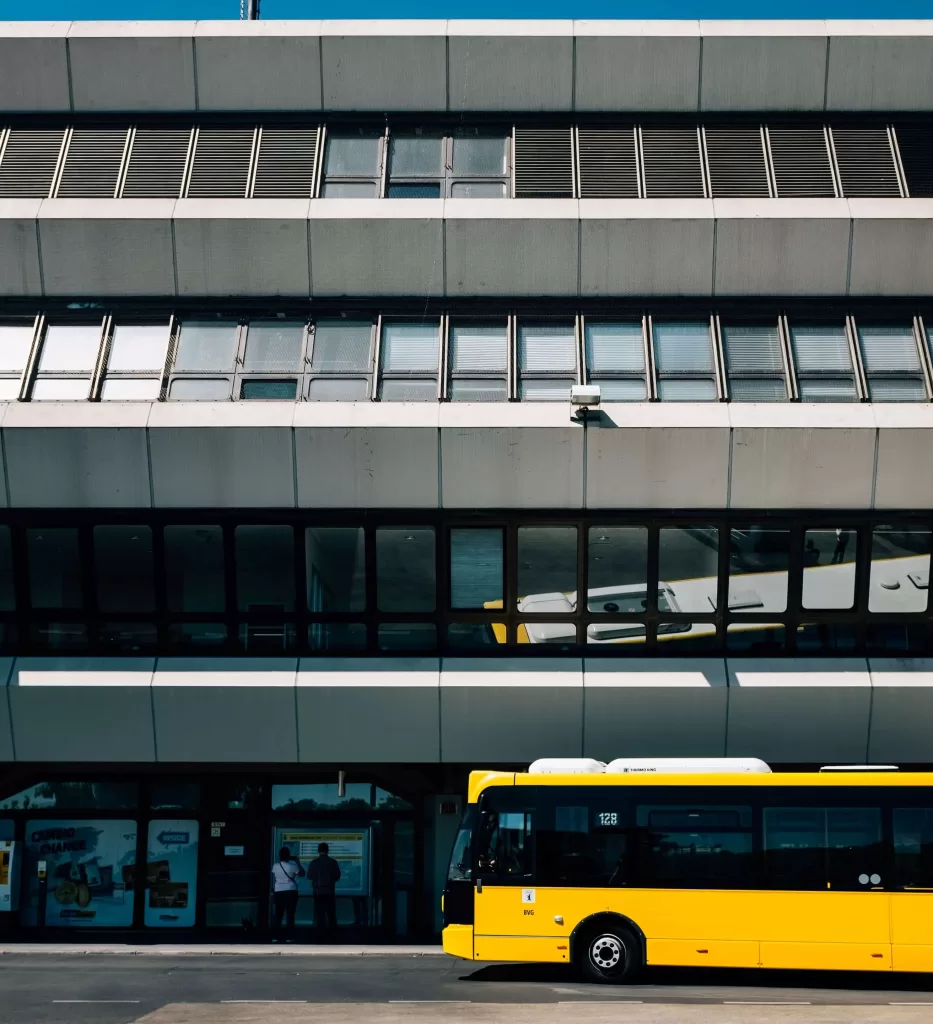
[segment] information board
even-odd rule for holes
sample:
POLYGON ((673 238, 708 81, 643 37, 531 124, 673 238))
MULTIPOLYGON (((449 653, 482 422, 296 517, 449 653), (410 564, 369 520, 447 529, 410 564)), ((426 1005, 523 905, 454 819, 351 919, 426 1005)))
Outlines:
MULTIPOLYGON (((369 894, 369 881, 370 829, 308 829, 280 828, 276 831, 276 855, 280 847, 287 847, 294 858, 298 859, 306 872, 311 861, 318 856, 319 843, 328 843, 330 856, 339 863, 341 875, 335 890, 337 896, 360 896, 369 894)), ((304 895, 313 895, 312 887, 306 875, 298 879, 299 894, 304 895)))

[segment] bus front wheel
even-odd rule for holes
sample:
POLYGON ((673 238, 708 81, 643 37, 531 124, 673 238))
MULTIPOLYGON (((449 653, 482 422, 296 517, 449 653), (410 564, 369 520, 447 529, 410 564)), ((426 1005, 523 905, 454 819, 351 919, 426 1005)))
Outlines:
POLYGON ((630 981, 636 976, 639 967, 638 944, 634 936, 625 929, 614 925, 603 925, 587 932, 578 946, 578 965, 587 979, 601 983, 621 983, 630 981))

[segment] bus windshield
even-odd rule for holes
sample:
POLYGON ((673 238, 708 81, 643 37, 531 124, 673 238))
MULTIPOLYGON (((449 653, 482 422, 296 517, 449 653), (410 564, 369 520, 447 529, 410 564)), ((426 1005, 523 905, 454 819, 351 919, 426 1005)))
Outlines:
POLYGON ((468 881, 472 879, 471 847, 472 833, 477 817, 477 809, 475 805, 470 805, 465 810, 462 817, 452 851, 448 874, 448 881, 468 881))

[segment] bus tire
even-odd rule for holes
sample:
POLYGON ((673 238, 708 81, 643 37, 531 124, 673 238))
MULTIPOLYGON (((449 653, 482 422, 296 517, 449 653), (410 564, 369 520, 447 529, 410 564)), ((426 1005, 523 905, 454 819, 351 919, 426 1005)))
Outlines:
POLYGON ((641 962, 638 940, 628 929, 614 923, 602 923, 587 930, 577 942, 575 959, 577 967, 588 980, 598 983, 617 984, 631 982, 639 973, 641 962))

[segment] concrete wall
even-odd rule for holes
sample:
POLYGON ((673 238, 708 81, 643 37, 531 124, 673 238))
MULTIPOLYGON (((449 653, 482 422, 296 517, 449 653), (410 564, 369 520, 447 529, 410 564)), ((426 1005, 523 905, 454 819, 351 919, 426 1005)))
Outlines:
POLYGON ((933 405, 680 403, 606 404, 584 430, 565 403, 440 404, 436 403, 0 403, 0 508, 280 508, 707 509, 807 509, 896 510, 933 508, 933 405))
POLYGON ((0 199, 0 297, 260 296, 320 297, 389 296, 620 297, 667 296, 925 296, 933 292, 933 200, 925 199, 414 199, 403 202, 375 199, 0 199))
POLYGON ((933 759, 928 729, 933 713, 933 660, 837 659, 505 659, 377 659, 144 659, 20 658, 0 663, 0 761, 34 762, 285 763, 464 763, 493 766, 523 764, 541 756, 752 756, 783 763, 858 763, 929 764, 933 759))
POLYGON ((442 21, 263 21, 0 23, 0 109, 19 111, 212 111, 237 110, 433 111, 560 110, 601 111, 833 110, 926 110, 933 87, 933 24, 928 21, 442 21))

